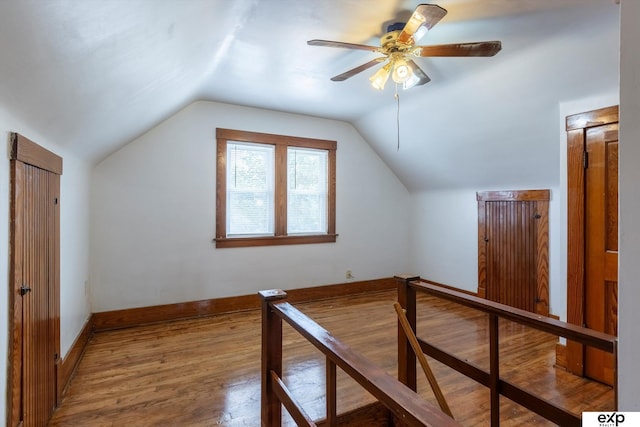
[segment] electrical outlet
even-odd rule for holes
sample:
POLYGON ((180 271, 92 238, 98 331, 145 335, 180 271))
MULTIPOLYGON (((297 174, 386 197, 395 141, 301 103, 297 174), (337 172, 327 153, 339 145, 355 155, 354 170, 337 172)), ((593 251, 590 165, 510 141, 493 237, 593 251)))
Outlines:
POLYGON ((345 278, 348 279, 353 279, 354 277, 351 270, 347 270, 346 273, 345 278))

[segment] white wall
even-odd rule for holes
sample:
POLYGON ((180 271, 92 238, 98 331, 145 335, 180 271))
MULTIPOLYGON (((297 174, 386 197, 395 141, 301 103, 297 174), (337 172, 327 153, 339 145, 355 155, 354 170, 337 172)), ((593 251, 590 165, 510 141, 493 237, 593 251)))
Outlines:
POLYGON ((410 242, 411 246, 411 273, 419 275, 424 278, 473 292, 477 292, 477 245, 477 206, 475 190, 461 190, 444 190, 419 193, 412 195, 411 214, 412 233, 410 242))
POLYGON ((619 242, 619 367, 618 377, 620 410, 628 411, 640 411, 640 370, 637 365, 640 358, 640 311, 637 306, 640 301, 640 194, 640 47, 640 29, 637 24, 640 17, 640 3, 636 0, 621 0, 621 51, 620 102, 619 195, 620 199, 619 242))
POLYGON ((352 270, 356 281, 385 277, 405 271, 408 264, 408 194, 405 188, 364 141, 351 125, 343 122, 210 102, 196 102, 107 158, 94 169, 92 189, 92 232, 91 285, 94 311, 101 311, 248 294, 267 288, 289 289, 344 282, 346 270, 352 270), (337 140, 337 242, 325 244, 223 249, 216 249, 212 239, 215 234, 215 127, 337 140))
MULTIPOLYGON (((12 117, 5 107, 0 104, 0 138, 6 148, 4 158, 0 163, 0 224, 4 224, 0 228, 0 277, 6 278, 3 283, 8 282, 9 201, 9 132, 18 132, 63 157, 63 174, 61 179, 61 353, 64 358, 70 347, 86 321, 91 311, 86 297, 85 282, 88 278, 89 224, 89 191, 90 169, 88 164, 12 117)), ((6 393, 8 311, 7 297, 0 298, 0 395, 2 402, 6 402, 6 393)), ((6 408, 3 403, 0 407, 0 422, 6 419, 6 408)), ((8 292, 5 286, 1 292, 8 292)))

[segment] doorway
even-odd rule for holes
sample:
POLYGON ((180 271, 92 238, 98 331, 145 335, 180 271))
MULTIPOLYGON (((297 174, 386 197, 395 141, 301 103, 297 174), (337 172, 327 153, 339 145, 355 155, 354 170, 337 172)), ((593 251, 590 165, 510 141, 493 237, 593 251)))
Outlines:
POLYGON ((548 240, 548 215, 550 194, 550 190, 522 190, 518 191, 490 191, 477 193, 478 211, 478 295, 487 299, 546 316, 549 316, 548 240))
MULTIPOLYGON (((568 160, 568 215, 567 322, 617 336, 618 245, 618 106, 568 116, 566 120, 568 160)), ((615 361, 613 355, 569 341, 567 345, 567 366, 570 372, 611 385, 615 383, 615 361)))
POLYGON ((11 175, 10 239, 9 322, 9 352, 10 368, 8 374, 8 426, 38 427, 46 425, 57 405, 59 396, 60 350, 60 226, 60 176, 62 172, 62 158, 14 132, 11 136, 10 171, 11 175))

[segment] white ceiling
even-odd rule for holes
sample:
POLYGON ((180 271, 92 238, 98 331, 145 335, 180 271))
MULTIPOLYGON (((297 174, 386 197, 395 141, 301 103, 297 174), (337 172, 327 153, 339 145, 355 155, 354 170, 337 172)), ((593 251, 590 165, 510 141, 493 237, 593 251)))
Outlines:
POLYGON ((434 44, 501 39, 504 49, 493 58, 421 58, 416 60, 433 80, 428 84, 400 94, 400 150, 398 150, 398 120, 393 83, 379 93, 368 84, 374 68, 343 82, 331 82, 328 78, 375 58, 370 52, 306 46, 306 40, 316 38, 377 45, 385 23, 409 14, 420 1, 364 0, 0 0, 0 102, 19 120, 94 163, 195 100, 212 100, 350 121, 411 190, 459 187, 490 187, 502 184, 552 186, 558 184, 558 102, 616 90, 618 83, 618 7, 613 0, 432 0, 450 12, 419 44, 434 44))

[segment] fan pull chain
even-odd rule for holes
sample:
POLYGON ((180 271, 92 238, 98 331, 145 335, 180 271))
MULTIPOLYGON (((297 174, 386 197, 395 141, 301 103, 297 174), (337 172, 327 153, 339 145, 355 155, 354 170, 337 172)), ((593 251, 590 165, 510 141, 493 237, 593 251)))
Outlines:
POLYGON ((397 127, 397 151, 399 151, 400 147, 400 99, 398 91, 398 84, 396 83, 395 87, 395 91, 394 98, 396 99, 397 107, 396 121, 397 127))

